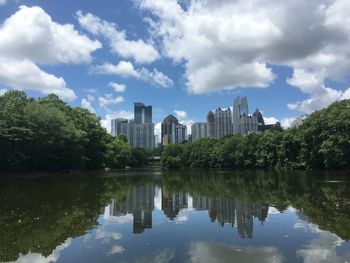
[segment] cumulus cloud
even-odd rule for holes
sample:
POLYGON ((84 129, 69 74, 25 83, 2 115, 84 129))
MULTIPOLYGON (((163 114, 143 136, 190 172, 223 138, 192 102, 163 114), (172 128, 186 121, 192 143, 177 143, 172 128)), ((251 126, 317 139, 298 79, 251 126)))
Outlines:
POLYGON ((143 67, 140 69, 135 69, 132 63, 128 61, 121 61, 115 65, 109 63, 105 63, 100 65, 97 65, 91 68, 91 73, 100 74, 118 75, 126 78, 131 77, 145 81, 155 85, 160 86, 164 88, 167 88, 173 85, 173 81, 166 75, 155 68, 151 71, 143 67))
POLYGON ((350 91, 346 92, 322 85, 328 79, 337 81, 348 76, 350 65, 350 29, 348 25, 350 21, 350 2, 346 0, 326 0, 301 2, 292 0, 281 1, 275 0, 209 0, 203 1, 189 0, 184 8, 177 0, 134 0, 139 8, 145 11, 145 15, 151 14, 146 20, 150 27, 150 31, 155 40, 161 43, 162 54, 175 62, 184 64, 187 90, 197 94, 229 89, 255 87, 265 88, 274 80, 275 75, 270 66, 284 66, 291 67, 296 73, 298 70, 315 72, 315 79, 308 79, 309 83, 292 81, 303 92, 311 97, 307 100, 290 104, 289 108, 298 110, 306 113, 325 106, 334 101, 349 96, 350 91), (294 18, 298 13, 298 19, 294 18))
POLYGON ((266 125, 271 124, 276 124, 274 123, 279 122, 277 121, 279 120, 274 117, 264 117, 266 116, 263 117, 264 119, 265 124, 268 124, 266 125))
POLYGON ((78 21, 82 28, 93 34, 97 36, 102 36, 106 38, 109 42, 111 50, 115 53, 119 55, 124 58, 132 58, 138 63, 149 63, 154 61, 160 57, 158 52, 151 43, 147 43, 141 39, 135 40, 127 40, 125 31, 118 31, 116 24, 103 20, 96 16, 90 13, 83 14, 83 11, 78 11, 77 14, 78 21))
POLYGON ((120 96, 114 97, 113 96, 111 93, 107 93, 102 97, 98 97, 99 105, 103 108, 108 109, 109 104, 110 105, 114 105, 119 104, 123 102, 124 102, 124 97, 120 96))
POLYGON ((5 94, 8 90, 6 89, 0 89, 0 96, 5 94))
POLYGON ((63 78, 57 77, 52 74, 47 73, 40 69, 38 65, 48 65, 64 63, 69 64, 86 63, 92 61, 91 53, 102 46, 100 42, 91 40, 85 36, 78 33, 71 24, 62 25, 52 21, 51 17, 41 8, 36 6, 32 7, 21 6, 19 10, 10 17, 6 19, 0 28, 0 63, 1 71, 0 82, 9 87, 24 90, 28 89, 38 91, 44 94, 55 93, 63 99, 72 100, 76 97, 74 91, 68 88, 63 78))
POLYGON ((28 60, 19 60, 5 59, 0 57, 0 82, 12 88, 20 90, 34 90, 46 94, 54 93, 64 100, 70 101, 75 99, 76 95, 73 90, 69 89, 66 84, 63 78, 59 78, 53 75, 54 74, 49 74, 43 71, 35 64, 28 60))
POLYGON ((110 87, 114 89, 116 93, 117 92, 124 92, 126 88, 127 87, 123 84, 120 84, 115 82, 111 82, 107 85, 110 87))
POLYGON ((96 113, 96 112, 92 105, 91 101, 90 101, 87 99, 83 98, 81 102, 82 109, 83 108, 84 108, 91 112, 92 113, 96 113))
POLYGON ((187 117, 187 112, 182 110, 174 110, 174 112, 177 118, 179 119, 183 119, 187 117))
POLYGON ((108 132, 111 132, 111 120, 113 119, 120 118, 129 119, 133 119, 134 117, 134 113, 131 111, 120 110, 110 113, 108 113, 101 121, 101 126, 105 128, 108 132))
POLYGON ((314 72, 310 72, 303 70, 299 69, 295 69, 292 78, 287 79, 287 83, 293 86, 297 87, 304 93, 309 94, 310 97, 308 99, 294 103, 288 104, 288 108, 293 110, 297 110, 304 113, 310 113, 314 111, 328 106, 335 101, 343 99, 347 97, 350 92, 350 89, 344 92, 340 90, 338 90, 325 86, 324 81, 324 77, 318 73, 314 72))

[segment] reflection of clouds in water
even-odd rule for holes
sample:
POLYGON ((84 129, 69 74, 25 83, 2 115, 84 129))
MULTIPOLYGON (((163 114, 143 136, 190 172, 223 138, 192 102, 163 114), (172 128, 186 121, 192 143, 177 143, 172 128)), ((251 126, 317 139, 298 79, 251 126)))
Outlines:
POLYGON ((279 251, 274 247, 253 247, 249 246, 243 247, 238 246, 220 245, 212 243, 204 242, 195 242, 190 245, 190 249, 188 253, 190 257, 190 262, 197 263, 205 263, 228 262, 248 262, 252 263, 257 262, 262 263, 266 262, 271 263, 279 263, 283 261, 283 257, 279 251))
POLYGON ((124 215, 116 216, 111 215, 111 207, 109 204, 106 208, 105 206, 104 216, 103 217, 105 221, 118 224, 123 224, 132 223, 133 221, 133 216, 132 214, 128 214, 124 215))
POLYGON ((271 205, 268 209, 268 214, 279 214, 282 212, 280 211, 276 208, 272 206, 271 205))
POLYGON ((140 263, 150 263, 148 262, 157 263, 165 263, 169 262, 173 259, 175 255, 175 251, 172 249, 164 249, 160 251, 161 252, 150 254, 152 255, 147 256, 134 260, 133 261, 133 262, 140 263))
POLYGON ((345 255, 337 255, 336 247, 340 246, 345 242, 341 238, 334 234, 328 231, 319 230, 318 226, 304 222, 299 222, 294 225, 294 228, 302 228, 306 231, 318 234, 316 239, 312 240, 309 245, 305 246, 303 249, 299 249, 296 253, 298 257, 302 257, 306 263, 311 263, 328 262, 332 263, 341 262, 350 262, 350 252, 345 255))
POLYGON ((119 254, 124 252, 124 248, 121 246, 115 245, 115 247, 114 245, 108 253, 108 255, 119 254))
POLYGON ((306 231, 304 232, 319 233, 320 231, 320 230, 317 225, 311 223, 307 223, 303 221, 298 221, 298 222, 294 224, 294 229, 303 229, 306 231))
POLYGON ((46 257, 44 256, 39 253, 29 253, 25 255, 20 255, 18 259, 15 261, 13 262, 20 263, 34 263, 32 262, 38 263, 42 263, 55 262, 59 259, 60 255, 61 252, 71 244, 72 239, 70 238, 68 238, 64 243, 58 246, 52 251, 51 255, 50 255, 46 257))
POLYGON ((176 218, 175 217, 175 221, 177 224, 187 222, 189 219, 189 214, 194 211, 195 211, 193 207, 192 209, 192 206, 189 206, 189 208, 181 209, 178 214, 176 218))
POLYGON ((155 189, 154 204, 155 208, 159 209, 157 210, 162 210, 162 189, 160 187, 156 187, 155 189))
POLYGON ((102 229, 98 229, 97 231, 96 229, 96 239, 102 239, 106 241, 111 240, 120 240, 122 238, 122 234, 120 233, 115 232, 111 232, 103 231, 102 229))

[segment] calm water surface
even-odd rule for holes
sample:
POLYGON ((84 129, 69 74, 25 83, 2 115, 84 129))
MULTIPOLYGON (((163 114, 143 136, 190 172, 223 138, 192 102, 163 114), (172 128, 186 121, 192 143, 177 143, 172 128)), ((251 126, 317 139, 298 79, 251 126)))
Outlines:
POLYGON ((205 262, 211 263, 220 262, 350 262, 350 174, 345 173, 310 174, 302 173, 277 173, 257 171, 209 171, 199 170, 163 171, 155 166, 146 169, 110 172, 41 176, 0 176, 0 262, 205 262))

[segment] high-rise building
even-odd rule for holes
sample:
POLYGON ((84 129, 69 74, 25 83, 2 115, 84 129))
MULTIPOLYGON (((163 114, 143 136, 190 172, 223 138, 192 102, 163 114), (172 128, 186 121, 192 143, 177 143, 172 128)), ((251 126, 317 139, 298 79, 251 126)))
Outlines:
POLYGON ((183 125, 178 122, 177 118, 172 115, 169 115, 163 120, 162 125, 162 129, 161 134, 162 144, 164 145, 176 143, 181 143, 186 140, 187 133, 187 129, 186 125, 183 125))
POLYGON ((224 110, 220 108, 218 108, 217 110, 216 108, 214 115, 215 129, 216 137, 218 138, 222 138, 227 135, 229 135, 233 133, 232 128, 232 113, 230 109, 231 108, 224 110))
POLYGON ((193 124, 192 123, 191 129, 192 137, 192 141, 199 140, 197 139, 208 137, 208 124, 206 123, 201 122, 197 122, 193 124))
POLYGON ((214 113, 211 111, 209 111, 207 115, 207 129, 208 129, 207 133, 208 137, 214 137, 215 135, 215 120, 214 113))
POLYGON ((233 132, 234 134, 239 133, 240 133, 240 119, 242 115, 248 116, 249 114, 248 104, 247 97, 242 97, 242 98, 238 96, 238 97, 235 98, 233 104, 233 132))
POLYGON ((137 123, 130 121, 128 122, 130 123, 122 123, 122 134, 123 134, 127 137, 130 147, 135 148, 154 148, 154 124, 152 123, 137 123))
POLYGON ((152 123, 152 106, 146 106, 142 103, 139 102, 135 103, 134 104, 134 122, 137 123, 152 123))
POLYGON ((142 103, 134 103, 134 119, 129 121, 125 119, 116 119, 112 120, 111 125, 111 134, 114 136, 125 135, 131 148, 154 148, 154 125, 152 122, 152 106, 146 106, 142 103))
POLYGON ((236 97, 233 103, 233 132, 234 134, 238 133, 242 135, 245 135, 257 132, 259 131, 259 123, 260 121, 260 125, 264 126, 263 118, 261 113, 256 111, 253 115, 250 115, 249 112, 247 97, 242 97, 242 98, 238 96, 239 97, 236 97))
POLYGON ((122 123, 128 123, 128 121, 127 119, 119 118, 115 118, 117 119, 112 119, 111 122, 111 135, 115 137, 116 137, 122 134, 122 128, 121 130, 122 123))

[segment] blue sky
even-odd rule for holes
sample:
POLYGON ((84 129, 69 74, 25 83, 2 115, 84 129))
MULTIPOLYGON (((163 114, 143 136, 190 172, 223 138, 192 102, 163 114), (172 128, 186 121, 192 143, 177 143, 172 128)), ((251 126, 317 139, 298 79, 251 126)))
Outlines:
POLYGON ((101 116, 103 126, 108 127, 111 118, 118 117, 132 118, 133 102, 142 102, 153 107, 153 120, 159 131, 159 122, 169 114, 177 115, 182 122, 189 124, 195 121, 204 121, 208 110, 220 107, 230 107, 235 96, 247 96, 251 112, 258 106, 268 122, 281 121, 286 128, 297 117, 327 106, 332 102, 350 97, 350 44, 350 1, 344 0, 285 1, 267 0, 125 0, 84 1, 80 0, 40 1, 0 0, 0 94, 10 89, 23 89, 31 96, 38 97, 53 92, 72 105, 85 107, 101 116))

